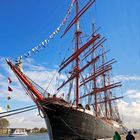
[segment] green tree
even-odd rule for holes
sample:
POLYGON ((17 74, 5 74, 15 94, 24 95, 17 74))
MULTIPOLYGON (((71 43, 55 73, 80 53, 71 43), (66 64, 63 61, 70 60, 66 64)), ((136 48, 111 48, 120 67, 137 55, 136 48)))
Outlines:
POLYGON ((39 128, 36 127, 33 129, 35 133, 38 133, 39 132, 39 128))
POLYGON ((0 121, 0 128, 6 128, 10 125, 8 120, 5 118, 1 118, 0 121))
POLYGON ((10 125, 8 120, 5 118, 1 118, 0 121, 0 127, 2 131, 2 135, 3 133, 3 128, 6 128, 10 125))
POLYGON ((40 133, 44 133, 47 132, 47 129, 42 127, 41 129, 40 127, 40 133))

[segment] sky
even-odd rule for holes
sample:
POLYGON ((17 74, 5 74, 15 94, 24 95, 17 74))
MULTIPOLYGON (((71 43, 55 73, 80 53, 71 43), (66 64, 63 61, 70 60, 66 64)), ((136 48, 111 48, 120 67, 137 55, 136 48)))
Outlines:
MULTIPOLYGON (((67 12, 69 5, 70 7, 71 0, 58 0, 60 1, 53 0, 49 1, 49 0, 4 0, 0 2, 0 110, 5 112, 7 103, 11 105, 11 109, 22 107, 34 104, 28 96, 27 96, 15 77, 8 67, 4 60, 5 58, 9 58, 14 61, 17 57, 23 55, 29 51, 34 47, 46 39, 59 26, 67 12), (7 77, 11 77, 13 92, 9 94, 7 90, 8 85, 7 81, 7 77), (10 94, 11 98, 9 102, 6 97, 10 94)), ((115 81, 121 81, 123 85, 120 89, 120 93, 125 97, 118 101, 118 105, 120 113, 125 125, 129 128, 140 128, 140 79, 140 19, 139 15, 140 11, 140 0, 129 1, 131 0, 96 0, 96 4, 89 11, 89 15, 84 17, 81 22, 83 26, 83 32, 87 31, 89 33, 90 26, 86 26, 86 25, 90 19, 94 21, 96 28, 101 27, 99 32, 108 39, 106 45, 110 50, 110 58, 115 58, 118 62, 114 64, 112 76, 115 81)), ((24 69, 26 74, 45 88, 48 86, 50 80, 56 71, 59 63, 62 59, 61 56, 67 45, 71 45, 70 40, 71 42, 70 34, 72 31, 65 37, 65 40, 60 38, 68 22, 66 24, 55 38, 51 40, 49 44, 46 48, 39 50, 39 52, 24 60, 24 69), (61 57, 57 57, 59 53, 61 57)), ((37 111, 38 110, 7 118, 10 120, 10 127, 25 127, 32 128, 37 126, 40 127, 45 127, 45 121, 39 117, 37 111)), ((48 90, 53 93, 55 86, 53 83, 48 90)), ((69 22, 74 13, 74 8, 68 20, 69 22)), ((83 0, 78 0, 83 2, 83 0)))

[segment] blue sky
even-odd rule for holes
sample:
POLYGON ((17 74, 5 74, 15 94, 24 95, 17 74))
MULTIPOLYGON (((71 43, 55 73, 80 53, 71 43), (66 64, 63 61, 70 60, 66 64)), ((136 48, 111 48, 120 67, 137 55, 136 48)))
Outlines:
MULTIPOLYGON (((16 0, 10 1, 11 0, 0 1, 0 16, 1 20, 0 27, 0 33, 1 31, 0 38, 1 45, 0 52, 0 56, 9 57, 13 58, 23 54, 38 44, 49 36, 59 24, 64 16, 70 2, 66 2, 63 0, 57 1, 51 0, 53 1, 43 0, 34 2, 33 0, 27 1, 20 0, 20 1, 16 0)), ((134 0, 133 2, 126 0, 120 1, 122 0, 115 1, 109 0, 105 1, 97 0, 94 10, 93 9, 95 22, 97 26, 101 26, 102 28, 100 32, 108 38, 108 44, 111 49, 111 53, 117 60, 120 67, 117 71, 123 74, 139 74, 139 70, 140 66, 139 64, 140 56, 139 42, 140 36, 140 30, 139 23, 140 25, 139 11, 140 3, 138 0, 134 0), (127 60, 129 55, 129 61, 127 60)), ((56 45, 58 43, 53 42, 53 45, 56 45)), ((40 55, 36 56, 40 58, 40 55)))
MULTIPOLYGON (((110 0, 97 0, 95 6, 89 10, 90 14, 82 21, 83 28, 88 34, 91 27, 86 28, 86 23, 92 18, 93 14, 96 28, 101 27, 99 32, 108 39, 106 46, 111 49, 110 54, 110 58, 116 58, 117 62, 113 68, 113 76, 122 81, 123 85, 121 91, 124 95, 129 94, 119 103, 125 106, 121 113, 128 112, 126 118, 127 122, 126 123, 127 125, 129 119, 132 119, 131 112, 125 108, 128 107, 133 109, 133 107, 137 110, 140 105, 138 101, 140 98, 140 71, 139 73, 140 67, 140 19, 139 15, 140 11, 140 0, 134 0, 133 1, 127 0, 116 0, 118 1, 110 0), (134 95, 138 97, 137 100, 130 95, 134 95), (136 102, 136 106, 134 105, 136 102)), ((3 58, 11 58, 14 60, 19 56, 27 52, 44 40, 56 29, 63 19, 70 4, 72 0, 50 0, 52 1, 46 0, 4 0, 0 2, 0 56, 1 60, 0 69, 0 78, 1 84, 0 90, 6 94, 4 95, 0 95, 1 100, 0 105, 4 111, 7 101, 6 97, 8 93, 6 93, 7 81, 7 76, 11 76, 15 81, 15 89, 17 85, 16 80, 4 62, 3 58)), ((59 35, 49 43, 48 47, 47 47, 34 55, 29 60, 25 60, 26 66, 26 72, 33 78, 41 83, 45 81, 41 78, 36 79, 34 74, 30 72, 36 66, 40 67, 41 70, 34 69, 34 73, 39 74, 43 74, 47 77, 52 71, 58 63, 60 61, 57 57, 59 53, 63 53, 62 51, 66 46, 72 39, 71 37, 69 41, 70 34, 67 35, 65 40, 60 39, 61 31, 59 35)), ((13 98, 10 102, 11 108, 33 104, 27 96, 18 88, 20 95, 11 93, 13 98), (21 96, 28 101, 20 100, 21 96)), ((134 123, 128 127, 135 127, 134 123)), ((30 121, 30 118, 28 115, 24 115, 27 116, 30 121)), ((136 127, 140 127, 139 123, 136 127)), ((136 115, 135 120, 138 120, 136 115)), ((139 115, 140 115, 139 111, 137 115, 139 115)), ((73 11, 71 17, 73 15, 73 11)), ((44 87, 48 84, 44 85, 44 87)))

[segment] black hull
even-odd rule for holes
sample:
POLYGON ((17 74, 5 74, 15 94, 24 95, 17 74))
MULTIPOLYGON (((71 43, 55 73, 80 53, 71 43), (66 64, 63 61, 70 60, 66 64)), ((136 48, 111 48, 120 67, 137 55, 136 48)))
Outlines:
POLYGON ((107 123, 107 122, 92 115, 85 113, 83 109, 83 111, 80 111, 71 107, 67 106, 62 103, 62 104, 54 102, 50 103, 47 105, 42 105, 43 109, 43 112, 46 117, 47 127, 49 127, 49 134, 51 135, 51 139, 54 140, 93 140, 96 138, 109 138, 113 136, 114 132, 114 131, 118 131, 119 133, 123 133, 122 128, 120 127, 116 127, 111 124, 107 123))

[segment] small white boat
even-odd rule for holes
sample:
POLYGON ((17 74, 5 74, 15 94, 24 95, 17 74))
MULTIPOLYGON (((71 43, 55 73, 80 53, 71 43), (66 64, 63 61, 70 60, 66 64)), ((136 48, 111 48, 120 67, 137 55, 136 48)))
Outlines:
POLYGON ((10 132, 9 137, 22 136, 27 136, 27 133, 25 129, 23 128, 11 128, 10 132))

